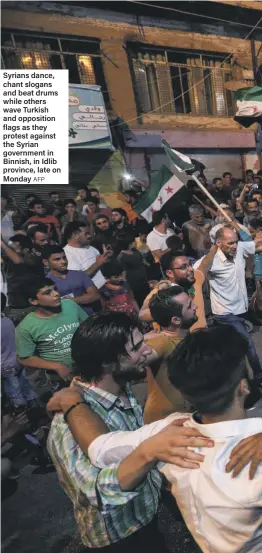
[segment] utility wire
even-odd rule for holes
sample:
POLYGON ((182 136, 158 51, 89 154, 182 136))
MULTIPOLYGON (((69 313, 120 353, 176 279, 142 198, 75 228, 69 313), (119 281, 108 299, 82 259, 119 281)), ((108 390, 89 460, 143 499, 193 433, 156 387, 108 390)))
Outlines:
MULTIPOLYGON (((163 6, 158 5, 145 2, 142 2, 134 0, 126 0, 127 2, 135 4, 156 8, 173 12, 180 13, 186 15, 191 15, 208 19, 225 23, 231 23, 231 22, 230 21, 224 19, 206 15, 199 14, 187 11, 180 10, 180 9, 163 6)), ((232 24, 244 27, 247 27, 252 28, 252 25, 247 24, 238 22, 232 22, 233 23, 232 24)), ((257 28, 262 29, 262 26, 257 28)))

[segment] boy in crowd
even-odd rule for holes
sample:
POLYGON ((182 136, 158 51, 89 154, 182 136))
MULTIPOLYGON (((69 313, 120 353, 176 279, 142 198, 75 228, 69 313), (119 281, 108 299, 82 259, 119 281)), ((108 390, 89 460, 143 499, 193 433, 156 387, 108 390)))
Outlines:
POLYGON ((16 344, 18 360, 23 366, 35 369, 41 369, 52 371, 51 374, 55 373, 67 381, 70 377, 72 369, 72 363, 70 346, 72 337, 79 324, 88 317, 87 313, 76 303, 70 299, 62 300, 52 280, 48 279, 44 279, 28 283, 26 294, 30 304, 35 307, 35 312, 28 314, 16 328, 16 344))

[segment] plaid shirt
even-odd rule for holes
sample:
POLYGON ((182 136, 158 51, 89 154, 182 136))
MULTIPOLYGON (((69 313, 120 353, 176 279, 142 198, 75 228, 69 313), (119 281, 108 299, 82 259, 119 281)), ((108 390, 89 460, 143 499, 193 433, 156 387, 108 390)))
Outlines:
MULTIPOLYGON (((73 502, 75 516, 84 545, 95 548, 103 547, 123 539, 150 523, 157 511, 160 497, 162 478, 157 470, 151 470, 141 484, 133 491, 123 492, 119 485, 117 475, 119 463, 115 463, 102 469, 93 466, 77 444, 69 428, 65 423, 62 415, 58 414, 54 418, 48 440, 48 449, 56 467, 61 484, 73 502)), ((135 430, 143 426, 143 418, 141 406, 137 402, 129 386, 125 389, 129 402, 100 389, 81 383, 86 403, 104 420, 110 431, 123 430, 135 430)))

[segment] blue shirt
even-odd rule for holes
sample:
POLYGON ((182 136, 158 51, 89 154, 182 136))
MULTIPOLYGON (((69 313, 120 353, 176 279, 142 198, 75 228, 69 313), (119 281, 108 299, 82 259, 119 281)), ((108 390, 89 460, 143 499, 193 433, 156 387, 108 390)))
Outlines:
MULTIPOLYGON (((90 286, 94 286, 93 282, 84 271, 68 270, 65 278, 61 278, 53 275, 50 271, 47 276, 53 281, 57 288, 62 298, 67 296, 75 297, 83 295, 90 286)), ((88 305, 80 305, 90 316, 93 312, 92 308, 88 305)))

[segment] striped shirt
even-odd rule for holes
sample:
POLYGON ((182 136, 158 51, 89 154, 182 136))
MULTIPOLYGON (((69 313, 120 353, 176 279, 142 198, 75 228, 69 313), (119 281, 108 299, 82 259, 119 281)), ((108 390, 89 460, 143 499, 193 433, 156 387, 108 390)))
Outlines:
MULTIPOLYGON (((124 539, 136 531, 150 523, 157 512, 161 490, 162 478, 157 470, 151 470, 141 484, 133 491, 124 492, 119 485, 117 475, 119 463, 115 463, 102 469, 95 467, 79 447, 61 414, 57 414, 53 421, 48 440, 48 449, 57 470, 59 479, 61 484, 73 503, 75 516, 84 546, 99 548, 124 539)), ((143 425, 142 409, 128 385, 125 390, 126 397, 117 397, 101 389, 81 383, 79 383, 84 390, 84 400, 104 421, 110 431, 125 430, 136 430, 143 425)))

